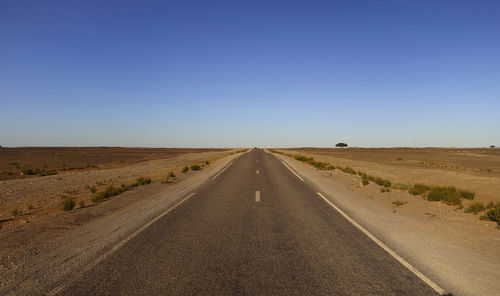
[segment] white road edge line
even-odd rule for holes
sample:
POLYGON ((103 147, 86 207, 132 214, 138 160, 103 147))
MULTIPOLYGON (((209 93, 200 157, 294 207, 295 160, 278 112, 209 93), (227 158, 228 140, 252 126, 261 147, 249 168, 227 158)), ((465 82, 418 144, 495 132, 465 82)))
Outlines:
POLYGON ((304 179, 302 178, 296 173, 283 161, 281 161, 294 175, 302 181, 304 182, 304 179))
POLYGON ((256 202, 260 202, 260 191, 257 190, 255 194, 255 200, 256 202))
MULTIPOLYGON (((142 232, 154 223, 166 215, 174 209, 190 198, 196 194, 192 193, 186 197, 167 210, 144 225, 127 237, 125 238, 115 245, 108 251, 99 257, 90 264, 84 268, 84 271, 87 271, 101 262, 116 251, 125 244, 132 239, 142 232)), ((50 291, 47 295, 56 295, 60 293, 67 285, 63 284, 58 286, 50 291)))
POLYGON ((218 173, 211 179, 213 181, 215 179, 226 170, 231 166, 233 162, 230 162, 229 164, 218 173))
POLYGON ((360 230, 373 241, 393 257, 409 270, 422 280, 439 294, 442 295, 446 295, 445 291, 435 283, 420 272, 413 266, 401 257, 378 239, 339 208, 319 192, 316 193, 327 203, 338 212, 353 225, 360 230))

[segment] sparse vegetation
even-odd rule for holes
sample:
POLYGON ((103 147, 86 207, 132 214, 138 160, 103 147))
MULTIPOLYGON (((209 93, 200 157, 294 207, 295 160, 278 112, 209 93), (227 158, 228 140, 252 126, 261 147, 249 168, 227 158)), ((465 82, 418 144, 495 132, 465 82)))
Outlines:
POLYGON ((195 164, 194 164, 190 166, 190 169, 194 171, 197 171, 203 169, 199 166, 201 165, 195 164))
POLYGON ((392 190, 388 187, 381 187, 380 190, 381 193, 389 192, 392 190))
POLYGON ((425 193, 430 190, 430 186, 423 184, 418 183, 416 184, 415 184, 410 188, 409 193, 413 195, 421 195, 425 193))
POLYGON ((182 173, 187 173, 189 171, 189 167, 188 166, 185 166, 184 168, 183 166, 182 173))
POLYGON ((73 210, 75 206, 75 202, 72 198, 68 197, 62 201, 62 206, 64 211, 69 211, 73 210))
POLYGON ((177 176, 172 172, 169 172, 168 176, 169 178, 173 178, 177 176))
POLYGON ((460 198, 465 199, 471 200, 474 199, 475 195, 475 193, 471 191, 465 190, 458 190, 458 195, 459 193, 460 198))
POLYGON ((398 200, 394 200, 392 203, 395 207, 399 207, 404 205, 408 203, 405 201, 398 200))
POLYGON ((11 212, 12 215, 14 216, 18 216, 21 212, 18 208, 14 208, 11 212))
POLYGON ((209 161, 205 161, 205 165, 210 165, 210 162, 209 161))
POLYGON ((497 222, 500 226, 500 202, 496 202, 498 203, 490 203, 487 205, 487 209, 488 209, 484 215, 480 217, 482 220, 489 220, 497 222))
POLYGON ((475 202, 471 204, 470 204, 465 211, 466 213, 470 213, 477 214, 477 213, 485 211, 486 208, 485 208, 484 204, 483 204, 479 202, 475 202))
POLYGON ((394 189, 399 190, 409 191, 411 188, 411 186, 407 184, 401 183, 394 183, 390 186, 394 189))
POLYGON ((84 208, 86 204, 85 203, 84 201, 80 201, 79 204, 80 208, 84 208))
POLYGON ((350 167, 345 167, 340 169, 342 170, 342 171, 349 174, 354 175, 356 174, 356 171, 350 167))
POLYGON ((103 200, 120 194, 124 192, 132 189, 136 187, 142 185, 140 186, 145 185, 151 183, 151 179, 149 178, 141 177, 136 180, 136 182, 129 184, 122 183, 119 188, 112 185, 107 186, 103 192, 96 193, 91 197, 91 201, 95 203, 103 201, 103 200))
POLYGON ((91 186, 90 188, 90 192, 93 194, 97 192, 97 188, 95 186, 91 186))
POLYGON ((442 201, 445 203, 449 205, 457 205, 461 204, 461 200, 458 191, 455 187, 451 186, 432 186, 427 196, 427 200, 432 201, 442 201))
POLYGON ((366 175, 362 175, 361 178, 362 185, 365 186, 369 184, 369 181, 366 175))
POLYGON ((149 184, 151 183, 151 179, 149 178, 144 177, 140 177, 135 181, 140 185, 144 185, 149 184))
POLYGON ((31 209, 32 211, 34 207, 30 204, 27 204, 27 209, 31 211, 31 209))

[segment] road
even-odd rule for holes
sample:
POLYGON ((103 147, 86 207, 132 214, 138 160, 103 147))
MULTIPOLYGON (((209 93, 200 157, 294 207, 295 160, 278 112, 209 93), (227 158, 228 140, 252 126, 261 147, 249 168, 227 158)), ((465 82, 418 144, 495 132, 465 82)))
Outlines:
POLYGON ((274 156, 259 149, 254 149, 232 162, 228 168, 198 188, 189 198, 153 223, 91 269, 83 273, 77 281, 66 284, 59 295, 416 295, 438 295, 434 290, 324 201, 307 182, 303 181, 274 156))

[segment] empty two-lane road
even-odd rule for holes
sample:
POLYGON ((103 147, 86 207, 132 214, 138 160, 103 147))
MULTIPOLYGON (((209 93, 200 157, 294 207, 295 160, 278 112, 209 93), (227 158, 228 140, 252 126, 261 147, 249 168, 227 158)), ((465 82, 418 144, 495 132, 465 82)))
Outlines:
POLYGON ((92 268, 82 273, 77 281, 66 284, 59 294, 64 295, 231 295, 236 294, 265 295, 437 295, 435 291, 331 207, 305 182, 300 179, 272 155, 255 148, 236 160, 221 173, 197 189, 195 194, 163 216, 92 268))

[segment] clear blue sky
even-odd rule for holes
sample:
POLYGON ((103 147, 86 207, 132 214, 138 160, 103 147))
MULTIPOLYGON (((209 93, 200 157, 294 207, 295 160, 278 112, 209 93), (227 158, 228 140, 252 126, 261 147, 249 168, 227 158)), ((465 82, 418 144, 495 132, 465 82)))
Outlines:
POLYGON ((0 145, 7 146, 141 146, 156 147, 331 146, 340 141, 356 146, 500 146, 500 1, 226 1, 40 1, 0 0, 0 145))

